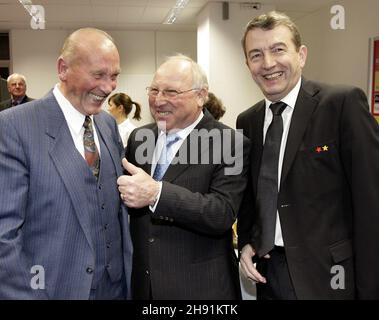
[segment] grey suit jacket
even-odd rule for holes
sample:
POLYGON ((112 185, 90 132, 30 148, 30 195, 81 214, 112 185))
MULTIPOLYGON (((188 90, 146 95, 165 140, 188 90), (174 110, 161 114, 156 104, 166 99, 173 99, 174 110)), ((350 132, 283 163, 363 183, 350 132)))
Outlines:
MULTIPOLYGON (((83 158, 75 147, 68 126, 55 98, 51 92, 41 99, 33 101, 24 106, 18 106, 0 113, 0 259, 0 298, 11 299, 88 299, 93 275, 86 272, 87 268, 94 265, 95 257, 89 227, 90 213, 86 205, 85 180, 82 173, 89 169, 83 158), (45 273, 45 290, 35 290, 30 287, 35 275, 32 268, 37 265, 43 266, 45 273)), ((109 151, 118 175, 122 174, 120 159, 122 148, 115 121, 104 112, 94 116, 94 122, 109 151)), ((123 236, 124 264, 127 285, 130 289, 131 259, 132 250, 128 225, 127 210, 123 206, 121 215, 123 236)))
MULTIPOLYGON (((279 213, 288 266, 297 297, 301 299, 350 299, 354 298, 379 299, 379 243, 377 239, 379 232, 379 127, 374 118, 370 115, 366 96, 360 89, 346 86, 331 86, 303 79, 292 118, 282 167, 280 191, 277 205, 279 213), (335 289, 331 284, 336 273, 342 269, 344 289, 335 289)), ((265 111, 263 100, 241 114, 237 120, 237 125, 252 142, 249 184, 242 207, 239 213, 238 236, 240 249, 249 242, 253 245, 260 233, 259 222, 261 212, 255 208, 257 182, 263 148, 263 126, 265 111)))
MULTIPOLYGON (((226 142, 224 152, 234 152, 238 147, 241 151, 236 156, 241 166, 241 172, 236 175, 228 175, 225 171, 232 164, 227 164, 225 158, 219 162, 214 159, 208 164, 184 163, 171 164, 163 178, 162 190, 159 202, 154 213, 147 208, 136 210, 129 209, 134 250, 132 281, 133 298, 138 299, 150 299, 150 286, 153 299, 238 299, 240 295, 238 271, 238 266, 232 245, 232 226, 238 211, 247 179, 246 175, 248 150, 248 140, 240 136, 240 142, 228 144, 226 135, 219 142, 216 137, 205 139, 207 143, 192 150, 197 155, 211 155, 226 142)), ((153 151, 158 128, 154 123, 134 130, 128 140, 126 159, 139 166, 137 159, 143 143, 139 136, 144 131, 153 132, 152 149, 153 151)), ((195 129, 218 134, 224 130, 234 137, 235 131, 215 120, 206 110, 205 115, 195 129)), ((177 154, 187 148, 187 155, 192 154, 190 149, 195 145, 189 143, 191 136, 196 135, 194 130, 183 143, 177 154)), ((150 174, 151 164, 145 163, 141 167, 150 174)))

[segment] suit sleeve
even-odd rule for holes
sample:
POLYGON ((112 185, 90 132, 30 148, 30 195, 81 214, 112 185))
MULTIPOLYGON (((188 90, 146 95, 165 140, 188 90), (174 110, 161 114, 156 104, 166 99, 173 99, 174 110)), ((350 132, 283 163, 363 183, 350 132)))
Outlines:
POLYGON ((353 233, 354 244, 357 294, 359 299, 379 299, 379 243, 378 239, 379 231, 379 127, 376 121, 369 112, 366 95, 359 89, 352 89, 345 98, 341 125, 341 156, 346 176, 351 188, 351 192, 353 211, 353 233))
POLYGON ((23 251, 23 225, 27 219, 26 214, 29 180, 28 163, 22 147, 22 144, 15 129, 10 123, 9 118, 2 117, 0 113, 0 193, 1 197, 0 206, 0 299, 46 299, 45 290, 32 290, 31 281, 33 277, 26 255, 23 251))
MULTIPOLYGON (((236 162, 242 165, 240 174, 232 174, 228 175, 225 170, 233 166, 223 163, 215 165, 208 188, 208 192, 198 192, 182 186, 163 181, 161 196, 154 215, 163 219, 170 219, 176 223, 193 230, 207 234, 214 235, 224 234, 234 223, 239 209, 243 194, 247 181, 247 171, 249 148, 249 141, 241 136, 241 143, 235 145, 235 148, 241 148, 241 152, 235 152, 236 162)), ((202 175, 201 168, 196 173, 195 179, 199 181, 204 181, 208 178, 202 175)))
MULTIPOLYGON (((248 172, 248 177, 247 186, 244 193, 242 203, 240 209, 238 213, 237 222, 238 246, 239 252, 247 244, 251 244, 251 232, 253 224, 253 220, 254 216, 253 213, 254 201, 253 196, 252 179, 251 168, 250 163, 247 170, 248 172)), ((248 125, 243 117, 239 116, 237 119, 236 128, 238 129, 242 129, 244 134, 247 135, 248 133, 248 125)))

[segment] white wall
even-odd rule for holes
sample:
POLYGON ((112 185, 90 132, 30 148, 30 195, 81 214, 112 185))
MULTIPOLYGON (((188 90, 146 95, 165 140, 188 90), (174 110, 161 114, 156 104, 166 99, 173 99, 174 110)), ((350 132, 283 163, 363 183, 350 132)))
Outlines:
POLYGON ((11 61, 11 72, 16 72, 25 75, 27 79, 27 95, 34 98, 39 98, 46 94, 51 87, 58 81, 57 72, 56 61, 64 41, 69 31, 63 31, 57 30, 53 31, 45 30, 36 31, 28 30, 11 30, 10 35, 11 61))
POLYGON ((246 24, 254 17, 266 11, 272 10, 273 6, 262 6, 261 10, 242 8, 239 3, 229 3, 229 20, 222 20, 222 3, 217 3, 211 2, 202 11, 198 18, 198 62, 205 70, 208 76, 210 91, 221 99, 226 108, 226 112, 221 121, 230 126, 235 127, 236 119, 239 114, 263 98, 262 93, 251 77, 245 62, 245 58, 241 44, 241 40, 246 24))
MULTIPOLYGON (((142 120, 138 122, 131 120, 138 126, 152 121, 149 111, 145 89, 150 83, 157 66, 163 61, 166 56, 179 52, 186 54, 196 59, 196 32, 166 32, 144 31, 108 31, 115 40, 120 53, 122 71, 115 92, 125 92, 135 101, 139 102, 142 106, 142 120)), ((64 41, 73 30, 11 30, 10 37, 12 62, 11 67, 11 72, 17 72, 25 75, 27 79, 27 94, 34 98, 39 98, 45 95, 58 81, 56 66, 56 61, 64 41)))
POLYGON ((330 26, 330 20, 333 15, 330 12, 331 5, 324 8, 296 21, 303 37, 303 42, 308 46, 309 50, 308 58, 304 73, 306 77, 332 83, 340 83, 354 85, 360 87, 367 93, 368 83, 369 57, 369 37, 379 36, 379 21, 378 17, 379 7, 379 1, 375 0, 365 0, 361 1, 349 0, 343 0, 337 2, 345 8, 345 17, 346 30, 333 30, 330 26))
MULTIPOLYGON (((369 43, 370 37, 379 37, 379 21, 378 17, 379 7, 379 1, 375 0, 364 0, 360 1, 350 0, 342 0, 337 2, 345 8, 345 30, 333 30, 330 26, 330 21, 333 14, 330 13, 330 5, 309 15, 297 21, 298 25, 303 37, 303 42, 309 47, 309 52, 304 74, 308 78, 330 83, 334 84, 339 83, 352 85, 360 87, 369 95, 369 43)), ((375 118, 379 121, 379 117, 375 118)))

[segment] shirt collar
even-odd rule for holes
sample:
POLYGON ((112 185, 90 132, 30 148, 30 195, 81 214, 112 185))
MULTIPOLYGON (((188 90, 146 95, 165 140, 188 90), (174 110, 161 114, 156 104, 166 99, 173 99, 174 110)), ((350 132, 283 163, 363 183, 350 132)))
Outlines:
MULTIPOLYGON (((59 87, 59 84, 56 84, 53 90, 53 93, 63 113, 68 124, 71 128, 76 134, 79 134, 81 129, 82 129, 85 118, 85 116, 76 109, 62 93, 59 87)), ((90 115, 91 119, 93 120, 93 115, 90 115)))
MULTIPOLYGON (((295 86, 284 98, 279 101, 281 101, 287 104, 287 106, 291 107, 293 110, 295 107, 296 101, 300 90, 301 84, 301 76, 295 86)), ((266 108, 267 109, 273 102, 265 98, 266 108)))

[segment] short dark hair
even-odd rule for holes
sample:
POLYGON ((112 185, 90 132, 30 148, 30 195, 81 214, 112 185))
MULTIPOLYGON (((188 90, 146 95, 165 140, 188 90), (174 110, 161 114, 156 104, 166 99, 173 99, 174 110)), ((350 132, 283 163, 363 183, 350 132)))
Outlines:
POLYGON ((256 28, 266 30, 271 30, 280 25, 284 26, 288 28, 292 34, 292 39, 297 51, 299 51, 301 44, 301 37, 298 28, 294 22, 285 14, 280 12, 272 11, 254 18, 248 23, 245 29, 245 32, 241 41, 244 52, 247 58, 246 45, 246 39, 248 32, 256 28))

